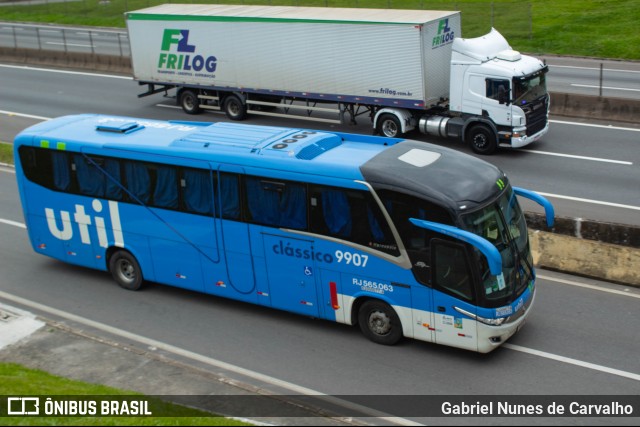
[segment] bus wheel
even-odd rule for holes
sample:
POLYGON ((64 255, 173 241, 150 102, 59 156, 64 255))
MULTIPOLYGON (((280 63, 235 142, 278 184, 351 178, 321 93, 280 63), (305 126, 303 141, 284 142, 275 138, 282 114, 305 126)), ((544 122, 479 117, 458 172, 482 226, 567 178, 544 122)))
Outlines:
POLYGON ((358 313, 358 323, 363 334, 372 341, 384 345, 395 345, 403 336, 402 326, 399 318, 393 308, 384 302, 377 300, 369 300, 363 304, 358 313))
POLYGON ((195 90, 185 89, 180 92, 179 99, 179 104, 186 113, 194 115, 202 112, 200 105, 199 99, 195 90))
POLYGON ((232 120, 238 121, 245 120, 247 113, 246 106, 242 102, 238 96, 234 95, 230 95, 225 99, 223 108, 228 118, 232 120))
POLYGON ((467 132, 467 142, 475 153, 483 155, 488 155, 494 153, 497 147, 496 136, 487 126, 481 125, 475 125, 467 132))
POLYGON ((109 261, 109 270, 117 284, 125 289, 134 291, 140 289, 143 283, 143 277, 141 269, 135 257, 128 252, 123 250, 117 250, 111 257, 109 261))
POLYGON ((377 125, 377 129, 378 133, 385 137, 394 138, 399 138, 403 137, 402 129, 400 121, 395 115, 391 114, 384 114, 379 117, 377 125))

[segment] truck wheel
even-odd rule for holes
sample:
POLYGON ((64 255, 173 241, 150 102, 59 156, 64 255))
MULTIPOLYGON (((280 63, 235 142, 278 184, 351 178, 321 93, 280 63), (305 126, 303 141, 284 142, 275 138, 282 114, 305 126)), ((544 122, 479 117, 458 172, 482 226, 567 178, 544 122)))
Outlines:
POLYGON ((475 153, 483 155, 488 155, 493 153, 496 151, 497 147, 496 137, 493 131, 486 126, 482 125, 475 125, 467 132, 467 136, 466 138, 467 142, 475 153))
POLYGON ((239 121, 246 119, 247 113, 246 106, 242 102, 238 96, 234 95, 228 95, 224 102, 224 110, 228 118, 232 120, 239 121))
POLYGON ((373 342, 385 345, 395 345, 403 336, 402 326, 399 318, 394 309, 383 301, 375 300, 369 300, 363 304, 358 313, 358 323, 363 334, 373 342))
POLYGON ((180 92, 179 99, 179 104, 182 108, 187 114, 201 114, 202 110, 197 94, 197 92, 189 89, 185 89, 180 92))
POLYGON ((384 114, 379 117, 377 125, 377 129, 378 133, 386 137, 393 138, 400 138, 403 136, 401 124, 399 119, 395 115, 391 114, 384 114))
POLYGON ((125 250, 118 250, 109 258, 109 270, 117 284, 125 289, 135 291, 140 289, 143 283, 143 277, 141 269, 135 257, 125 250))

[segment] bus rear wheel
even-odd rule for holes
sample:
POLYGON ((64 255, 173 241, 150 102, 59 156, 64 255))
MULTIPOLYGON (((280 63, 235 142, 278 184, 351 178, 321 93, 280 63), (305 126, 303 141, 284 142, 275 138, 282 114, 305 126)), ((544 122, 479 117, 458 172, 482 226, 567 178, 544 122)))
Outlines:
POLYGON ((395 310, 385 302, 377 300, 369 300, 362 305, 358 312, 358 323, 363 334, 373 342, 385 345, 394 345, 402 338, 403 334, 401 322, 395 310))
POLYGON ((125 289, 135 291, 141 289, 143 282, 143 277, 141 269, 135 257, 128 252, 123 250, 118 250, 110 257, 109 264, 109 270, 117 284, 125 289))

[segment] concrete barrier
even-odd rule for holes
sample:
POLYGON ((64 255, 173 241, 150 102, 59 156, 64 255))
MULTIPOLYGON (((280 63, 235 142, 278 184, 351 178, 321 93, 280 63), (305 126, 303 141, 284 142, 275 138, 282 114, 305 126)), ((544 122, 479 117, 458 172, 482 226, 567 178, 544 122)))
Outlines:
POLYGON ((132 75, 131 61, 129 57, 125 57, 116 55, 103 55, 75 52, 53 51, 33 49, 0 47, 0 60, 12 63, 78 69, 94 71, 104 71, 128 75, 132 75))
POLYGON ((535 266, 633 286, 640 286, 640 227, 574 218, 557 217, 554 226, 550 229, 546 227, 544 215, 527 212, 526 217, 530 230, 529 235, 535 266))
MULTIPOLYGON (((527 213, 527 221, 530 227, 530 238, 535 264, 539 267, 636 286, 640 286, 640 229, 624 225, 581 220, 570 218, 556 218, 556 224, 551 230, 547 229, 543 218, 538 214, 527 213)), ((132 75, 130 57, 36 50, 31 49, 0 48, 0 60, 14 63, 104 71, 132 75)), ((560 93, 551 93, 551 110, 553 115, 588 119, 594 118, 637 123, 640 116, 640 101, 617 98, 603 98, 595 96, 560 93)))
POLYGON ((622 122, 635 123, 637 124, 640 120, 640 101, 629 99, 576 94, 560 93, 551 92, 551 111, 554 116, 561 116, 591 119, 602 119, 622 122))

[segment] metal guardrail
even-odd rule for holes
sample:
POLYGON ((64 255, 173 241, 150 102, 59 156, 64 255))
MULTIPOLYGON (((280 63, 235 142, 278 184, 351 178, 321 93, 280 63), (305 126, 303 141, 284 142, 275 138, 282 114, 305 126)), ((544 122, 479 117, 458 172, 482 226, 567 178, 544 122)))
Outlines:
POLYGON ((128 36, 126 31, 76 28, 58 26, 0 23, 0 47, 19 49, 33 49, 47 51, 72 52, 130 57, 130 48, 128 36))

